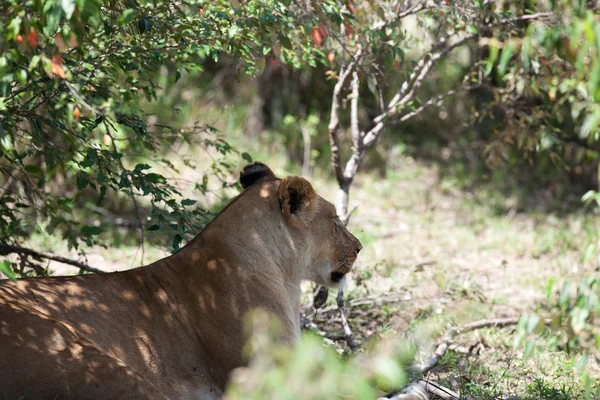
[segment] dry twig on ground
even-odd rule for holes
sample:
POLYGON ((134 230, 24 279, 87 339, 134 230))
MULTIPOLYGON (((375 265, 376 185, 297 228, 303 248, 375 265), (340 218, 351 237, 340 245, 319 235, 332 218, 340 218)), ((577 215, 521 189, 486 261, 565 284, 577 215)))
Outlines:
MULTIPOLYGON (((424 363, 414 365, 408 369, 414 373, 425 374, 435 367, 446 353, 456 336, 465 333, 484 328, 497 327, 498 328, 515 325, 519 322, 519 317, 508 317, 510 318, 486 319, 466 324, 461 327, 453 327, 446 331, 430 359, 424 363)), ((445 400, 450 399, 459 399, 460 395, 436 383, 422 379, 410 385, 402 392, 383 399, 392 400, 427 400, 428 396, 423 397, 423 392, 431 394, 445 400)))
POLYGON ((349 348, 352 353, 356 353, 359 351, 359 347, 356 342, 354 336, 353 332, 350 325, 347 317, 347 313, 344 306, 343 293, 343 289, 339 289, 337 299, 337 304, 340 315, 342 322, 344 333, 344 338, 349 348))

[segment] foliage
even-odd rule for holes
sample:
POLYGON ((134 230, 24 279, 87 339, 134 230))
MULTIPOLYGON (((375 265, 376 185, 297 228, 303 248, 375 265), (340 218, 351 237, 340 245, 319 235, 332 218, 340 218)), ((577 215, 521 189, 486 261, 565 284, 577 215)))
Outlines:
POLYGON ((555 279, 549 281, 546 292, 548 303, 544 305, 540 314, 523 315, 518 324, 515 339, 515 343, 525 342, 525 355, 529 357, 536 346, 540 345, 540 338, 544 338, 550 349, 564 350, 571 354, 575 355, 575 366, 580 373, 583 386, 590 389, 594 383, 594 378, 589 376, 585 368, 589 357, 594 357, 600 361, 600 278, 597 274, 576 282, 569 280, 565 281, 559 291, 555 289, 555 279), (539 315, 549 316, 547 322, 539 315))
POLYGON ((299 343, 293 347, 277 345, 273 340, 276 335, 277 330, 264 314, 259 312, 255 314, 251 344, 251 362, 249 367, 235 371, 225 399, 294 399, 298 398, 327 399, 344 397, 356 399, 371 399, 391 390, 400 388, 406 381, 404 368, 412 357, 411 350, 397 343, 380 343, 369 351, 357 357, 344 359, 320 338, 310 334, 303 335, 299 343))
POLYGON ((600 19, 595 5, 589 2, 563 0, 552 3, 554 7, 544 9, 541 5, 533 10, 548 13, 548 24, 530 24, 517 31, 510 31, 489 40, 489 56, 484 62, 486 75, 495 82, 494 99, 489 105, 497 120, 488 112, 478 113, 478 118, 486 118, 496 135, 494 140, 488 148, 488 157, 493 164, 504 161, 515 162, 519 159, 541 160, 548 159, 558 168, 578 168, 591 162, 597 163, 600 148, 596 145, 599 139, 600 61, 599 53, 600 33, 598 26, 600 19))
MULTIPOLYGON (((235 151, 213 127, 199 123, 174 127, 151 122, 146 110, 165 90, 159 84, 168 70, 166 86, 173 85, 185 73, 194 74, 202 70, 206 60, 216 60, 225 53, 238 63, 240 72, 254 73, 272 52, 293 66, 322 56, 296 28, 298 21, 311 18, 285 2, 250 1, 236 7, 225 1, 150 1, 51 0, 43 1, 6 0, 0 3, 0 168, 2 190, 0 197, 0 254, 11 253, 33 233, 40 230, 63 237, 69 247, 83 252, 83 248, 111 242, 103 232, 110 229, 113 221, 90 214, 89 209, 135 213, 138 228, 157 231, 175 251, 188 232, 195 233, 210 215, 193 200, 185 198, 169 175, 180 173, 180 168, 199 168, 197 154, 176 154, 173 150, 186 143, 203 150, 204 178, 194 186, 199 196, 211 190, 214 177, 220 189, 235 185, 228 180, 237 159, 235 151)), ((39 265, 40 258, 21 253, 21 263, 11 265, 23 275, 46 273, 39 265)))

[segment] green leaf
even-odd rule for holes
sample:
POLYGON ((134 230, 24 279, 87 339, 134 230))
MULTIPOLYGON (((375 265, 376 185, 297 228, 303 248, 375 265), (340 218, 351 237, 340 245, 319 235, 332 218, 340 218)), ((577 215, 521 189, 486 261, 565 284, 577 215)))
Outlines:
POLYGON ((233 25, 229 27, 228 32, 228 38, 231 39, 235 37, 240 30, 240 29, 237 25, 233 25))
POLYGON ((81 232, 85 235, 93 236, 101 234, 104 230, 105 229, 99 226, 92 226, 86 225, 81 228, 81 232))
POLYGON ((284 48, 288 49, 292 49, 293 48, 292 44, 290 40, 287 36, 283 35, 279 35, 279 39, 284 48))
POLYGON ((188 199, 184 199, 181 201, 181 205, 184 206, 190 206, 196 204, 197 202, 196 200, 188 199))
POLYGON ((581 332, 584 328, 586 324, 586 321, 590 314, 590 312, 587 308, 576 307, 570 312, 571 318, 571 326, 576 334, 577 333, 581 332))
POLYGON ((252 163, 253 161, 253 160, 250 154, 246 152, 243 152, 241 155, 243 159, 247 161, 248 163, 252 163))
POLYGON ((124 10, 121 16, 116 22, 120 25, 124 25, 128 24, 133 21, 134 18, 136 13, 135 10, 131 9, 128 9, 124 10))
POLYGON ((86 168, 96 164, 98 157, 95 149, 91 148, 89 148, 86 153, 86 155, 84 159, 81 164, 82 167, 86 168))
POLYGON ((535 341, 531 340, 530 340, 526 342, 523 356, 526 358, 530 357, 532 354, 536 344, 535 341))
POLYGON ((150 32, 152 27, 151 22, 147 19, 149 18, 140 18, 138 21, 138 29, 140 33, 140 34, 144 34, 146 32, 150 32))
POLYGON ((61 4, 62 8, 65 13, 67 19, 71 19, 72 16, 76 6, 76 4, 75 0, 61 0, 61 4))
POLYGON ((134 172, 140 172, 151 168, 151 166, 147 164, 145 164, 139 163, 141 164, 137 164, 134 169, 134 172))
POLYGON ((527 323, 527 333, 531 333, 537 330, 539 323, 542 322, 539 316, 535 314, 529 316, 527 323))
POLYGON ((87 178, 82 175, 78 175, 77 178, 77 186, 78 190, 82 190, 88 186, 89 182, 87 178))
POLYGON ((145 176, 147 180, 153 183, 164 183, 166 182, 166 178, 163 176, 159 174, 153 173, 148 173, 150 174, 146 174, 145 176))
POLYGON ((24 168, 26 172, 33 174, 38 175, 42 173, 42 170, 40 166, 31 164, 29 165, 25 165, 24 168))
POLYGON ((176 234, 173 239, 173 241, 172 246, 174 251, 177 251, 183 239, 183 237, 178 234, 176 234))
POLYGON ((501 78, 503 77, 506 71, 507 66, 513 54, 515 48, 514 44, 510 43, 508 43, 502 51, 498 65, 497 72, 498 77, 501 78))
POLYGON ((0 272, 4 274, 6 276, 11 280, 15 282, 16 282, 17 278, 17 277, 13 270, 12 269, 12 265, 9 261, 5 260, 1 262, 0 263, 0 272))
POLYGON ((486 62, 485 76, 489 76, 494 66, 498 56, 499 51, 498 47, 494 46, 490 46, 490 53, 488 59, 486 62))

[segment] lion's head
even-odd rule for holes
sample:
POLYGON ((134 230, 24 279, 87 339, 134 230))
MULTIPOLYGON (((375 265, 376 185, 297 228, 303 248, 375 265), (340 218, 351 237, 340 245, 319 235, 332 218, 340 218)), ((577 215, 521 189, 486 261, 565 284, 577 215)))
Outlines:
POLYGON ((362 247, 360 241, 348 231, 338 217, 334 206, 316 193, 310 183, 302 177, 292 176, 280 179, 263 163, 256 162, 246 166, 240 174, 240 182, 245 191, 252 187, 267 192, 276 191, 280 210, 280 228, 284 228, 290 245, 289 251, 297 252, 296 258, 305 261, 299 264, 301 277, 329 287, 337 287, 351 269, 362 247))

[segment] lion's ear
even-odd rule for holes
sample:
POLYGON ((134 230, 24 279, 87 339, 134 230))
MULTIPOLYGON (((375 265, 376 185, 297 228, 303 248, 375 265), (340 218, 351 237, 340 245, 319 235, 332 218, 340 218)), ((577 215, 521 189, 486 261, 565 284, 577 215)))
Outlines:
POLYGON ((316 192, 308 181, 300 177, 287 177, 281 181, 279 189, 279 197, 283 215, 290 221, 298 221, 309 222, 312 220, 316 210, 317 200, 316 192))
POLYGON ((245 189, 264 179, 276 179, 276 177, 269 167, 263 163, 259 162, 256 162, 246 165, 240 173, 240 183, 243 189, 245 189))

